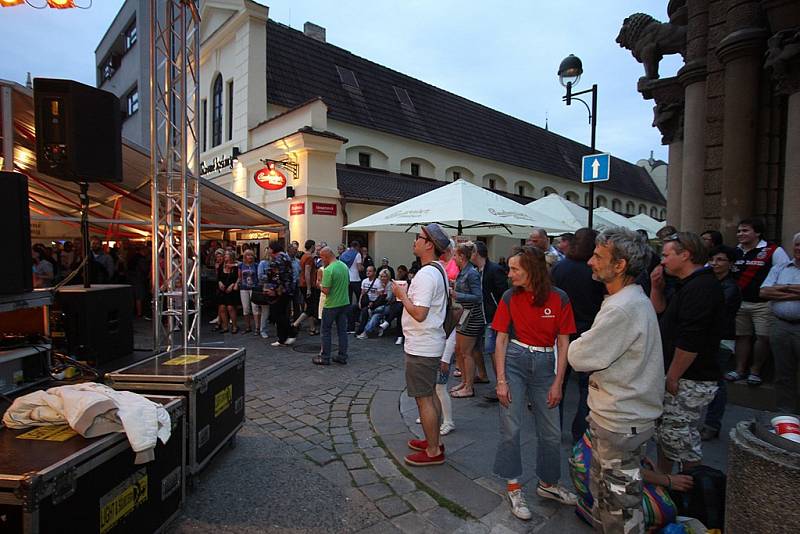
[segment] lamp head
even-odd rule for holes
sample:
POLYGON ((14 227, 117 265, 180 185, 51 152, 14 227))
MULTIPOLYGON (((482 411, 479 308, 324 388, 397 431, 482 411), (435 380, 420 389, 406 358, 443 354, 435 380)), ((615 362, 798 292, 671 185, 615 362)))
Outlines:
POLYGON ((563 59, 559 67, 558 74, 560 83, 565 87, 577 85, 583 72, 582 63, 580 59, 571 53, 570 55, 563 59))

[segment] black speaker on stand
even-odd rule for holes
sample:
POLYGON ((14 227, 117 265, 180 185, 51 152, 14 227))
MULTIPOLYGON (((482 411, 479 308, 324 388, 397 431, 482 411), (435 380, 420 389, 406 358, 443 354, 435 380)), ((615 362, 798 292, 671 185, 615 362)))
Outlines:
POLYGON ((30 221, 28 198, 28 181, 25 175, 14 172, 0 172, 0 228, 6 229, 4 240, 7 252, 3 261, 0 261, 0 294, 17 294, 32 291, 33 287, 30 221))
MULTIPOLYGON (((65 180, 80 183, 80 195, 82 216, 81 227, 84 257, 88 258, 90 253, 88 224, 89 182, 122 182, 121 129, 122 112, 119 99, 113 94, 71 80, 36 78, 34 82, 34 100, 36 135, 37 169, 42 173, 65 180)), ((84 287, 90 287, 90 263, 86 261, 83 269, 84 287)))

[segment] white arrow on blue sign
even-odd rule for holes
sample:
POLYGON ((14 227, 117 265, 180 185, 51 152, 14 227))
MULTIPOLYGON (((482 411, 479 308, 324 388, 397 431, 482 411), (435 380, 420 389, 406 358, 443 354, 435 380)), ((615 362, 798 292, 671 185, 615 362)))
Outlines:
POLYGON ((581 179, 582 183, 599 182, 609 180, 610 170, 610 154, 606 153, 602 154, 596 154, 582 157, 582 175, 581 179))

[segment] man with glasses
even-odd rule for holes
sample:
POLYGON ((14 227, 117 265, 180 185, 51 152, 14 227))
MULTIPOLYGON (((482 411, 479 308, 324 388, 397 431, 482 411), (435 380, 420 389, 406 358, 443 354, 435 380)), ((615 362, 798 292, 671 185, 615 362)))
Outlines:
POLYGON ((656 312, 661 314, 659 321, 666 374, 664 412, 656 428, 656 440, 658 444, 658 465, 661 472, 668 475, 672 473, 673 462, 681 462, 684 470, 699 465, 702 458, 701 436, 697 427, 704 410, 713 399, 718 388, 717 382, 721 374, 718 362, 718 354, 725 313, 723 291, 711 268, 705 266, 707 259, 707 250, 700 236, 687 232, 679 232, 664 238, 661 266, 678 279, 675 292, 668 301, 658 294, 663 290, 663 283, 654 285, 651 296, 656 312))
POLYGON ((446 340, 443 325, 445 318, 448 295, 444 272, 432 264, 450 244, 450 238, 438 224, 432 223, 422 227, 413 244, 413 254, 420 259, 421 267, 408 287, 396 283, 392 284, 392 289, 397 300, 403 304, 402 327, 404 336, 405 372, 408 396, 416 399, 425 440, 413 439, 408 442, 409 449, 417 451, 405 457, 405 463, 415 466, 439 465, 445 462, 444 447, 439 444, 439 421, 441 409, 435 393, 435 388, 440 365, 440 359, 444 350, 446 340))

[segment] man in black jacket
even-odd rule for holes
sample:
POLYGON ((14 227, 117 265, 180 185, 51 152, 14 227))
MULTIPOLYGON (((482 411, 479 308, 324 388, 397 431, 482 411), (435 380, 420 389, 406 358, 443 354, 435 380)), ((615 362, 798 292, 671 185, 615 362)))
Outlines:
POLYGON ((654 280, 651 296, 656 312, 661 314, 659 321, 666 372, 664 411, 657 425, 656 438, 658 445, 658 465, 661 473, 671 474, 674 461, 681 462, 684 470, 699 465, 702 459, 701 437, 697 426, 706 406, 713 400, 718 388, 717 383, 721 375, 718 360, 718 354, 725 318, 725 305, 722 287, 711 269, 706 267, 707 251, 700 236, 687 232, 679 232, 664 239, 662 264, 665 271, 678 278, 675 292, 668 302, 663 298, 663 278, 654 280))
MULTIPOLYGON (((488 260, 488 250, 485 243, 478 240, 475 244, 475 250, 470 258, 472 263, 476 266, 481 276, 483 295, 483 308, 486 325, 484 335, 483 353, 478 366, 480 376, 486 376, 483 354, 489 353, 493 358, 495 348, 496 332, 490 327, 503 293, 508 289, 507 275, 499 265, 488 260)), ((484 397, 488 400, 498 401, 493 388, 490 393, 484 397)), ((475 345, 480 347, 479 343, 475 345)))

